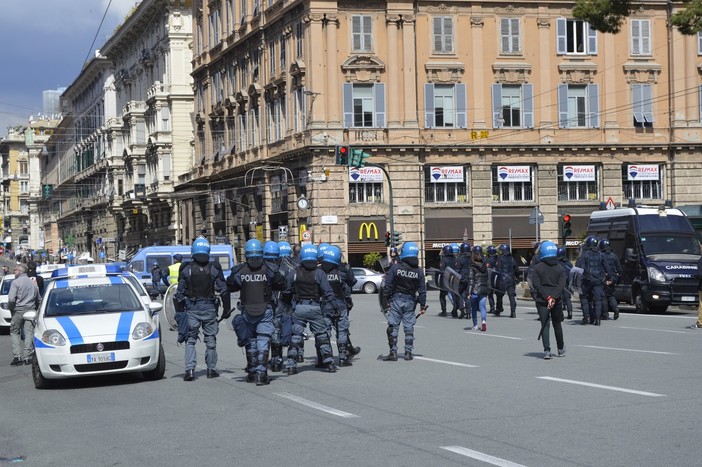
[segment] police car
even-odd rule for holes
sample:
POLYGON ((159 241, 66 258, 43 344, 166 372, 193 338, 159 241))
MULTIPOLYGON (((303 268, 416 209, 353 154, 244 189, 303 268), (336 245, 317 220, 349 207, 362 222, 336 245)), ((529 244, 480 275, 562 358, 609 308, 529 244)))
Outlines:
POLYGON ((32 372, 35 388, 40 389, 51 387, 52 380, 95 375, 135 372, 141 372, 147 380, 160 380, 165 372, 165 355, 160 340, 158 312, 163 305, 155 302, 145 305, 128 279, 119 274, 109 273, 105 265, 91 264, 75 266, 55 271, 45 293, 40 309, 36 312, 26 312, 23 319, 33 319, 35 323, 34 339, 35 351, 32 362, 32 372))

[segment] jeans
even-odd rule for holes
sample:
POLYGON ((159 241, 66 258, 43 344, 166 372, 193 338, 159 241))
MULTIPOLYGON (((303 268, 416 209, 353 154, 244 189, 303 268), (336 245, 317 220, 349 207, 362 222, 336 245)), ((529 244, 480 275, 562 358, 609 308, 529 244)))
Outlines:
POLYGON ((477 326, 477 313, 479 309, 482 321, 486 321, 487 316, 486 305, 487 299, 487 295, 471 295, 471 311, 472 319, 474 326, 477 326))

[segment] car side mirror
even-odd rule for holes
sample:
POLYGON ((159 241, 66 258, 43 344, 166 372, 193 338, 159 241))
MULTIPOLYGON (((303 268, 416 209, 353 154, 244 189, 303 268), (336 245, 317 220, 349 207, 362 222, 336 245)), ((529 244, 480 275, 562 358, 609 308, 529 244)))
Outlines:
POLYGON ((29 321, 33 321, 36 317, 36 311, 28 311, 23 313, 23 319, 29 321))
POLYGON ((153 302, 149 303, 149 310, 152 316, 156 314, 158 312, 162 310, 163 306, 161 303, 156 302, 153 302))
POLYGON ((637 256, 634 252, 634 248, 626 248, 624 257, 625 261, 632 262, 636 262, 637 260, 637 256))

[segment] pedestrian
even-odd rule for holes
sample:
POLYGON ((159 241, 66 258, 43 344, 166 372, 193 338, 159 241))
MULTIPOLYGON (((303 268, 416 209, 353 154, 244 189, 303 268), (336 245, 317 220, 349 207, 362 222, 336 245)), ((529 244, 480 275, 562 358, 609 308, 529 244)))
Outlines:
POLYGON ((413 359, 414 339, 414 328, 417 317, 414 312, 418 302, 420 306, 420 314, 424 314, 427 308, 426 303, 426 289, 424 271, 418 266, 418 257, 419 249, 414 242, 404 242, 400 252, 400 262, 393 265, 387 273, 385 285, 382 291, 390 305, 390 309, 387 315, 388 325, 386 332, 388 337, 389 353, 383 360, 388 361, 397 361, 397 347, 400 323, 402 324, 405 338, 405 349, 404 358, 408 361, 413 359))
POLYGON ((37 265, 34 261, 27 262, 27 276, 31 278, 36 284, 39 290, 40 298, 43 297, 44 291, 44 278, 37 274, 37 265))
POLYGON ((557 247, 553 242, 545 241, 541 245, 539 256, 540 260, 534 267, 532 278, 535 293, 534 298, 541 325, 541 331, 540 335, 542 339, 544 354, 543 358, 547 360, 552 358, 549 334, 549 320, 551 321, 556 339, 559 357, 564 357, 566 352, 561 322, 564 320, 562 304, 562 296, 566 281, 566 273, 557 258, 557 247))
POLYGON ((25 312, 37 310, 41 299, 37 283, 27 276, 27 266, 21 263, 14 266, 15 278, 12 282, 9 289, 7 306, 11 313, 10 331, 13 359, 10 364, 14 366, 31 364, 34 351, 33 339, 34 325, 32 320, 24 320, 23 316, 25 312), (24 342, 22 345, 22 332, 24 332, 24 342))
POLYGON ((566 274, 566 286, 562 295, 563 304, 567 312, 567 319, 570 320, 572 319, 572 314, 573 308, 572 304, 570 288, 569 283, 570 272, 573 266, 567 256, 566 248, 562 247, 558 247, 557 257, 566 274))
POLYGON ((609 311, 613 311, 613 319, 617 320, 619 317, 618 303, 616 297, 616 285, 620 279, 622 270, 620 261, 617 255, 612 251, 610 243, 608 239, 601 239, 598 246, 604 262, 606 274, 603 286, 604 296, 601 319, 605 320, 609 320, 609 311))
POLYGON ((702 329, 702 256, 697 264, 697 273, 699 297, 698 314, 698 318, 695 324, 690 325, 690 328, 695 329, 702 329))
POLYGON ((228 293, 222 270, 210 263, 210 244, 204 237, 198 237, 193 243, 191 249, 192 261, 187 263, 181 271, 175 298, 179 308, 183 309, 186 314, 188 327, 185 349, 185 370, 184 381, 191 381, 195 379, 194 372, 196 365, 196 343, 199 337, 201 327, 204 336, 203 340, 206 347, 205 358, 207 369, 207 378, 214 378, 219 376, 216 366, 217 362, 216 339, 219 328, 217 318, 216 292, 220 294, 223 301, 223 310, 222 317, 227 318, 231 313, 228 293))
POLYGON ((326 326, 321 306, 322 299, 334 305, 334 295, 323 270, 318 268, 318 253, 315 245, 307 244, 302 247, 299 257, 301 265, 289 272, 285 291, 280 298, 293 306, 293 320, 292 335, 286 364, 286 370, 288 375, 298 374, 297 363, 297 352, 302 342, 305 328, 308 324, 315 337, 315 346, 322 359, 322 363, 328 372, 333 373, 337 370, 334 360, 329 333, 326 326))
POLYGON ((161 298, 160 286, 162 279, 162 271, 159 266, 157 262, 154 262, 152 266, 151 272, 152 292, 152 296, 161 298))
POLYGON ((247 358, 247 382, 255 382, 257 386, 269 384, 268 367, 270 340, 275 331, 273 320, 273 290, 282 290, 286 287, 285 279, 280 273, 277 265, 271 256, 274 250, 277 259, 279 249, 276 242, 266 242, 268 260, 264 262, 264 249, 260 241, 256 239, 249 239, 245 245, 245 261, 233 269, 227 281, 227 287, 230 293, 241 291, 240 298, 240 313, 233 319, 233 325, 237 335, 238 344, 245 346, 247 358))
POLYGON ((498 249, 500 253, 498 257, 496 269, 499 271, 499 285, 497 290, 495 316, 499 316, 504 311, 503 300, 506 293, 510 304, 510 318, 516 318, 516 310, 517 306, 516 297, 516 288, 517 278, 520 272, 509 245, 503 243, 499 245, 498 249))
POLYGON ((164 277, 163 281, 167 287, 174 284, 178 284, 178 279, 181 267, 183 266, 182 261, 182 254, 175 254, 173 257, 173 263, 168 268, 168 275, 164 277))
POLYGON ((352 364, 347 353, 348 333, 349 328, 347 291, 355 282, 355 278, 347 273, 347 270, 341 267, 341 252, 340 248, 334 245, 330 245, 324 252, 321 261, 321 269, 326 273, 328 281, 334 295, 334 303, 323 301, 322 308, 329 333, 334 329, 336 334, 339 362, 339 367, 351 366, 352 364))
POLYGON ((469 284, 469 292, 471 308, 471 313, 473 325, 472 330, 477 330, 486 331, 486 306, 488 290, 488 273, 485 265, 481 246, 477 245, 473 247, 470 279, 469 284), (481 326, 478 327, 477 316, 479 310, 481 317, 481 326))
POLYGON ((8 274, 9 272, 9 267, 7 265, 3 265, 2 268, 2 274, 3 276, 8 274))

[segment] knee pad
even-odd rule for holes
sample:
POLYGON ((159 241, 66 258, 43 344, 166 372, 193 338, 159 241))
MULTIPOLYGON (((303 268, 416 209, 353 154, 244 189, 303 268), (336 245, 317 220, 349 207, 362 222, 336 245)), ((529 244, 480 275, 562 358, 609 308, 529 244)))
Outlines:
POLYGON ((232 320, 232 325, 234 329, 235 333, 237 337, 237 345, 240 347, 244 347, 248 341, 252 336, 251 336, 247 326, 246 322, 241 314, 237 314, 232 320))
POLYGON ((325 345, 330 345, 330 340, 328 334, 324 333, 320 333, 315 335, 315 343, 317 348, 319 348, 325 345))
POLYGON ((393 331, 393 327, 389 325, 388 326, 386 330, 386 333, 389 338, 392 337, 393 331))

